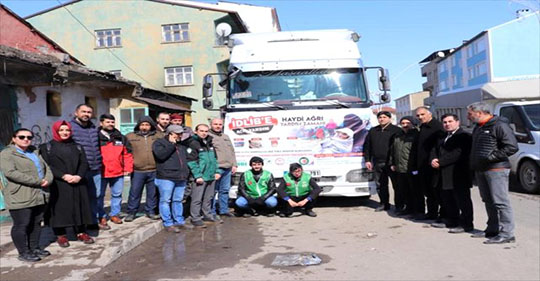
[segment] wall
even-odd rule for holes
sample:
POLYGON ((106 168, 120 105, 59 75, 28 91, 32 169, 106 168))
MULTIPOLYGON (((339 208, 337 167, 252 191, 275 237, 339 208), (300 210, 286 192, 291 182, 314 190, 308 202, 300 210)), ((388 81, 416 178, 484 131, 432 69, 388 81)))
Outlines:
POLYGON ((81 1, 66 6, 90 31, 113 28, 120 28, 122 33, 122 48, 96 49, 94 36, 87 31, 62 7, 28 19, 34 25, 91 68, 104 71, 115 70, 122 70, 122 76, 140 82, 146 87, 179 95, 195 98, 200 101, 192 104, 194 124, 206 122, 207 118, 218 114, 203 109, 201 101, 202 76, 217 71, 216 63, 229 59, 228 47, 215 46, 214 21, 224 17, 229 17, 227 13, 191 8, 148 1, 81 1), (188 86, 164 87, 164 67, 194 65, 194 85, 188 86), (191 41, 182 43, 162 43, 161 25, 174 23, 189 23, 191 41), (118 59, 112 53, 125 62, 129 68, 118 59))
MULTIPOLYGON (((76 106, 85 102, 85 96, 93 97, 97 97, 98 107, 97 112, 94 112, 94 116, 98 116, 104 113, 108 113, 109 109, 109 100, 102 98, 98 90, 79 87, 37 87, 32 89, 33 94, 28 94, 21 88, 17 88, 16 92, 17 98, 18 115, 20 127, 29 129, 33 131, 35 136, 33 143, 36 145, 47 142, 52 139, 51 127, 54 122, 60 120, 64 120, 68 121, 73 119, 76 106), (59 117, 46 115, 46 91, 51 90, 61 93, 61 110, 62 116, 59 117)), ((99 120, 93 119, 94 124, 98 125, 99 120)))
POLYGON ((540 36, 539 19, 540 13, 538 12, 520 19, 517 19, 493 28, 489 30, 493 81, 500 81, 539 77, 540 67, 540 36))

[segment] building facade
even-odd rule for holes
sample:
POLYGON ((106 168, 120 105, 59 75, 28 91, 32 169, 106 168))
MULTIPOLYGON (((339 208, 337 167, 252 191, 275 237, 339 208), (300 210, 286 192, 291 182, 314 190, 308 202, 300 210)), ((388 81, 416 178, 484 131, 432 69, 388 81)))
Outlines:
POLYGON ((507 99, 538 98, 540 94, 539 86, 540 82, 540 35, 539 20, 539 12, 519 16, 513 20, 481 32, 455 49, 450 49, 448 53, 440 52, 438 56, 430 60, 426 58, 423 62, 429 60, 429 64, 436 65, 436 74, 437 80, 428 81, 432 86, 423 89, 432 91, 429 98, 425 99, 425 104, 432 107, 437 116, 447 113, 454 113, 466 121, 466 105, 477 101, 493 99, 507 99))
MULTIPOLYGON (((230 25, 233 33, 249 32, 247 28, 237 12, 206 5, 196 5, 196 2, 147 0, 141 1, 82 1, 78 0, 56 7, 28 17, 29 21, 92 68, 111 72, 133 80, 139 81, 144 87, 168 93, 172 96, 181 96, 200 100, 203 76, 208 73, 227 72, 229 52, 228 46, 222 45, 215 31, 216 26, 222 22, 230 25)), ((207 122, 219 113, 205 110, 200 101, 195 101, 190 105, 179 99, 175 104, 187 109, 174 111, 186 114, 186 123, 189 125, 207 122)), ((145 108, 146 104, 129 103, 129 107, 134 109, 145 108)), ((121 118, 120 123, 127 121, 121 118)))
POLYGON ((414 110, 420 106, 424 106, 424 99, 429 97, 430 92, 426 91, 422 91, 420 92, 412 93, 395 99, 396 109, 396 118, 398 122, 402 117, 407 116, 415 116, 414 110))

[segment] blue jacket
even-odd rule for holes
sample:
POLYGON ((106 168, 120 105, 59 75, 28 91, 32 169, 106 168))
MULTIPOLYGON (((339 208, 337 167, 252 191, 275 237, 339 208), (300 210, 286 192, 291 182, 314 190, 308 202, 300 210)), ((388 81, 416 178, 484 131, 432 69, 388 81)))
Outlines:
POLYGON ((72 128, 72 139, 78 144, 82 146, 85 152, 88 164, 89 170, 94 170, 101 171, 102 162, 102 158, 100 149, 98 133, 98 129, 90 120, 87 126, 82 125, 74 119, 70 121, 72 128))

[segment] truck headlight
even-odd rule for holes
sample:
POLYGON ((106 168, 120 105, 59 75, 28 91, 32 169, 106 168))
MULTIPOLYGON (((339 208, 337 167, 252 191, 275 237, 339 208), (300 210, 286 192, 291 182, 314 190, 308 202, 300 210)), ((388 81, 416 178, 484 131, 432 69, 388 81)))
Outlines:
POLYGON ((353 170, 350 170, 346 175, 346 181, 349 182, 364 182, 373 181, 374 177, 374 176, 373 172, 369 171, 366 169, 357 169, 353 170))

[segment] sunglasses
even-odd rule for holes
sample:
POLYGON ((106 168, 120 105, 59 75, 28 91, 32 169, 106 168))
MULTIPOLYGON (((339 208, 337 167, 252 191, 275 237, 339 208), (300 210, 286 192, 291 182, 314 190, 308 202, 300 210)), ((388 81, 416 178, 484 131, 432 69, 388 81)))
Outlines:
POLYGON ((19 139, 22 140, 26 139, 31 140, 35 137, 31 136, 20 135, 16 137, 19 139))

